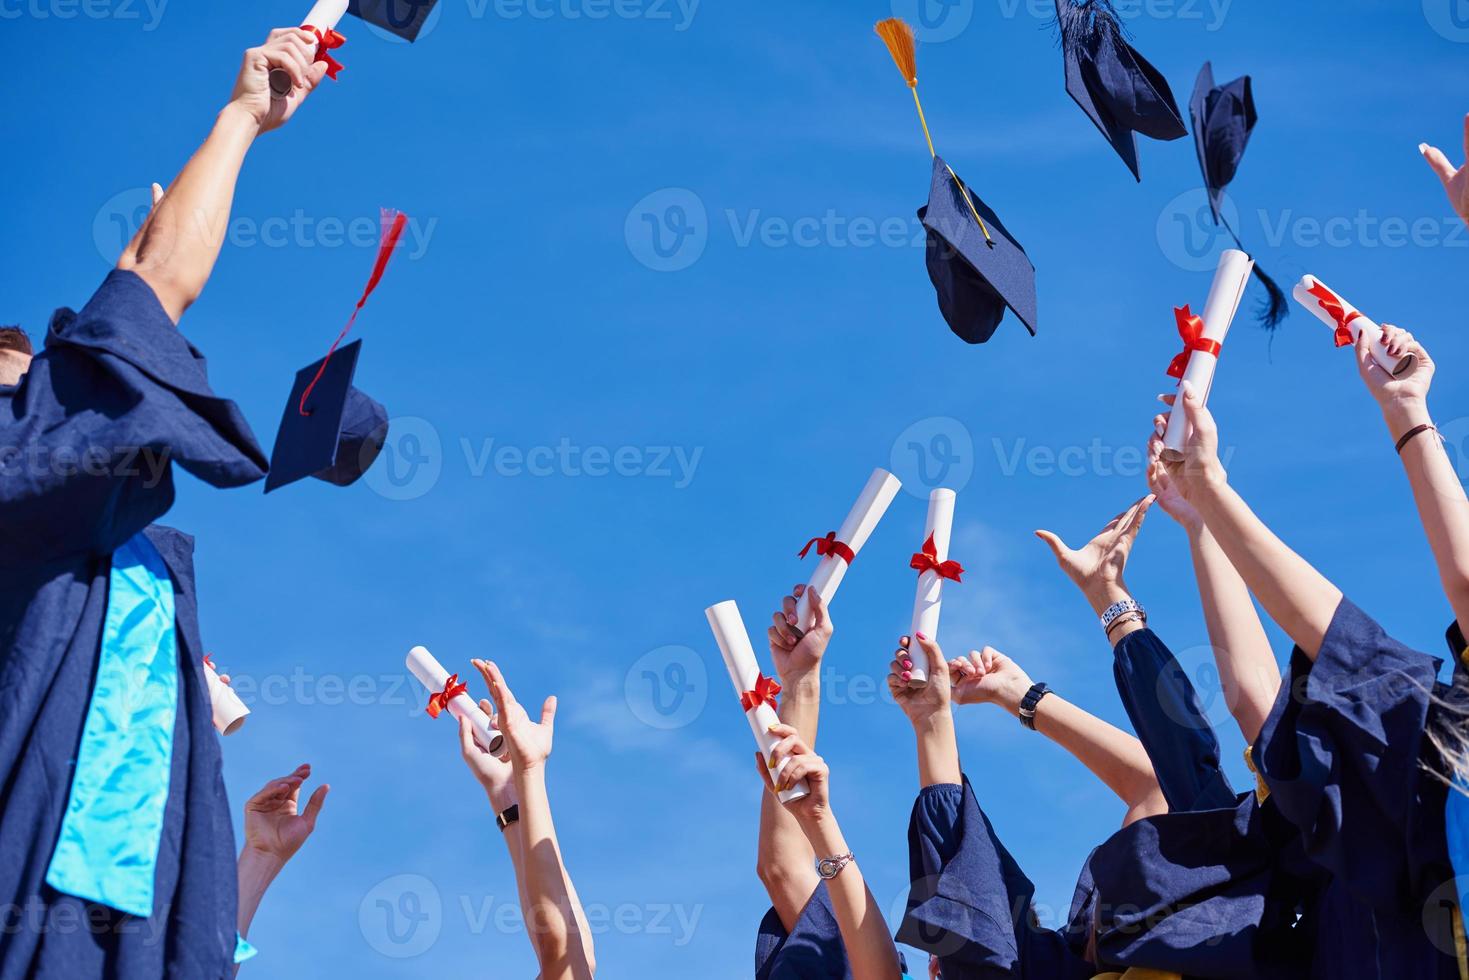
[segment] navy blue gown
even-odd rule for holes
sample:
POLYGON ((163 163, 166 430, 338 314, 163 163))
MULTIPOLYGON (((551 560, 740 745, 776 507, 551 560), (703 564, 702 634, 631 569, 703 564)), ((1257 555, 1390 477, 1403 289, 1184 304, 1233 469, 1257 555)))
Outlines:
MULTIPOLYGON (((915 804, 909 830, 911 891, 898 940, 938 956, 945 977, 1005 977, 1090 980, 1099 970, 1089 943, 1100 912, 1093 870, 1097 852, 1089 857, 1080 874, 1066 924, 1062 929, 1043 929, 1033 909, 1034 887, 998 838, 966 778, 964 784, 924 787, 915 804)), ((1235 796, 1221 767, 1218 742, 1198 702, 1196 691, 1166 645, 1149 629, 1126 635, 1114 648, 1114 679, 1171 807, 1182 810, 1232 804, 1235 796)))
POLYGON ((245 485, 264 476, 266 460, 237 407, 210 391, 203 358, 180 334, 145 282, 131 272, 113 271, 80 313, 60 309, 53 317, 45 348, 18 386, 0 386, 0 917, 0 980, 82 978, 227 977, 236 947, 234 838, 202 667, 190 537, 153 525, 173 504, 173 463, 215 486, 245 485), (56 892, 44 880, 57 840, 99 657, 112 552, 141 532, 157 550, 173 581, 179 669, 169 786, 156 868, 154 914, 145 921, 56 892))

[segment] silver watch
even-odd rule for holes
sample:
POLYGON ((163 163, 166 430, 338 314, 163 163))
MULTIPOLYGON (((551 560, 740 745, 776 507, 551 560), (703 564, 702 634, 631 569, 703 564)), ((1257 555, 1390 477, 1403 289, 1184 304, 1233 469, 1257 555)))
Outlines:
POLYGON ((848 865, 854 861, 853 853, 849 852, 845 854, 818 860, 816 864, 817 873, 824 880, 832 880, 848 865))

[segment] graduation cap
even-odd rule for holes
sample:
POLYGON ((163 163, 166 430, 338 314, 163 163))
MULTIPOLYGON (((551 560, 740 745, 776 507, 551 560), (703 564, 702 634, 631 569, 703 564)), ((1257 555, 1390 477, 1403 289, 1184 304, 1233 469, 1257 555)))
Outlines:
POLYGON ((265 485, 265 493, 310 476, 344 487, 356 481, 375 461, 386 439, 389 425, 385 408, 352 385, 362 345, 360 340, 338 349, 370 295, 378 285, 406 225, 406 214, 383 210, 379 253, 370 279, 349 320, 324 357, 297 372, 278 432, 265 485))
POLYGON ((1110 0, 1055 0, 1064 60, 1067 91, 1108 140, 1136 178, 1140 179, 1135 133, 1166 142, 1187 136, 1187 131, 1169 86, 1163 75, 1129 44, 1110 0))
POLYGON ((369 23, 384 29, 411 42, 415 41, 439 0, 351 0, 348 9, 349 13, 369 23))
POLYGON ((917 90, 916 49, 912 27, 897 17, 877 23, 876 30, 887 46, 912 93, 933 163, 929 200, 917 213, 927 232, 926 264, 943 316, 953 332, 968 343, 980 345, 991 338, 1008 309, 1015 313, 1033 336, 1036 332, 1037 306, 1034 269, 1025 252, 996 215, 964 182, 935 150, 917 90))
MULTIPOLYGON (((1190 102, 1190 111, 1197 153, 1215 223, 1224 227, 1242 250, 1248 251, 1223 215, 1224 188, 1234 179, 1258 118, 1250 76, 1243 76, 1222 86, 1216 85, 1211 64, 1207 61, 1200 71, 1190 102)), ((1273 329, 1290 313, 1284 292, 1257 262, 1253 271, 1267 292, 1267 298, 1259 313, 1260 320, 1267 329, 1273 329)))

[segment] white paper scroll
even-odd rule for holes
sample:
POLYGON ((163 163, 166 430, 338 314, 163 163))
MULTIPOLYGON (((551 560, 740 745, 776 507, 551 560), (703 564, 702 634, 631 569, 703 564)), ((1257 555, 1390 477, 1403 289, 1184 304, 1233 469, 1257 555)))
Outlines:
MULTIPOLYGON (((741 699, 747 692, 754 692, 762 675, 744 623, 735 602, 731 600, 706 608, 706 615, 730 675, 737 699, 741 699)), ((763 758, 768 761, 772 750, 779 739, 769 732, 769 728, 780 722, 776 710, 764 701, 759 701, 745 714, 763 758)), ((809 790, 804 780, 777 795, 783 804, 808 796, 809 790)), ((790 762, 787 758, 773 773, 776 780, 790 762)))
MULTIPOLYGON (((928 685, 927 659, 916 638, 920 631, 932 641, 938 634, 944 578, 932 569, 919 574, 914 606, 909 651, 912 665, 909 682, 910 688, 922 688, 928 685)), ((938 488, 931 492, 923 542, 927 542, 931 535, 936 549, 935 561, 940 563, 948 561, 956 496, 953 490, 938 488)))
MULTIPOLYGON (((836 539, 849 547, 854 556, 861 550, 901 487, 901 483, 893 474, 881 469, 875 469, 858 499, 837 532, 836 539)), ((803 633, 811 628, 812 622, 809 595, 812 590, 819 592, 826 603, 831 602, 848 568, 847 561, 833 553, 821 558, 802 596, 798 599, 795 614, 797 618, 796 628, 803 633)))
MULTIPOLYGON (((467 718, 471 725, 476 743, 484 750, 492 754, 500 755, 504 746, 503 735, 492 726, 490 719, 468 693, 461 693, 450 700, 447 706, 449 713, 456 718, 467 718)), ((442 692, 450 674, 425 647, 416 646, 409 651, 405 661, 408 668, 427 689, 431 695, 442 692)))
POLYGON ((233 689, 222 681, 212 664, 206 658, 204 665, 207 687, 212 707, 212 720, 215 728, 222 735, 227 736, 235 733, 243 724, 250 711, 244 704, 233 689))
MULTIPOLYGON (((1245 252, 1228 248, 1222 253, 1210 293, 1203 312, 1203 338, 1223 344, 1238 309, 1255 263, 1245 252)), ((1183 461, 1188 428, 1181 391, 1183 381, 1189 383, 1203 401, 1207 402, 1218 361, 1214 354, 1205 351, 1193 350, 1180 384, 1180 394, 1172 409, 1164 439, 1163 458, 1171 462, 1183 461)))
POLYGON ((1377 323, 1363 315, 1337 293, 1313 276, 1307 275, 1293 289, 1294 298, 1333 331, 1339 326, 1337 316, 1341 316, 1341 324, 1349 331, 1354 344, 1363 330, 1367 332, 1373 357, 1379 366, 1395 377, 1406 376, 1416 367, 1417 357, 1412 353, 1397 359, 1390 355, 1382 339, 1383 331, 1377 323), (1329 307, 1333 302, 1336 307, 1336 313, 1329 307), (1314 289, 1318 295, 1312 295, 1314 289))
MULTIPOLYGON (((315 28, 322 33, 335 29, 348 9, 350 0, 318 0, 301 25, 315 28)), ((272 92, 278 98, 289 96, 293 89, 293 83, 289 74, 282 69, 273 69, 270 73, 269 79, 272 92)))

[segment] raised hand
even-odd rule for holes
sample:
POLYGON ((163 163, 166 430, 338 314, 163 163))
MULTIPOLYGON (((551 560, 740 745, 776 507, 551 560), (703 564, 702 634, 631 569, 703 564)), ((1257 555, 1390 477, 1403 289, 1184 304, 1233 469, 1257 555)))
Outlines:
POLYGON ((273 29, 264 45, 247 50, 229 104, 245 111, 253 120, 261 133, 277 128, 289 120, 326 74, 327 63, 315 61, 318 41, 312 33, 303 29, 273 29), (292 92, 284 98, 274 98, 269 81, 270 71, 278 68, 288 72, 293 84, 292 92))
POLYGON ((1187 501, 1178 485, 1174 482, 1162 458, 1162 454, 1168 416, 1160 414, 1154 417, 1154 433, 1148 443, 1148 466, 1146 476, 1147 484, 1157 503, 1166 513, 1187 530, 1196 530, 1203 525, 1202 517, 1194 506, 1187 501))
POLYGON ((806 781, 809 794, 784 805, 804 827, 821 821, 830 815, 829 788, 829 768, 822 758, 815 754, 801 738, 793 726, 778 723, 768 730, 780 739, 772 750, 768 764, 756 754, 758 768, 767 787, 773 794, 789 789, 802 780, 806 781), (774 772, 786 758, 790 760, 780 773, 778 781, 774 778, 774 772))
POLYGON ((951 682, 953 701, 960 704, 997 704, 1013 715, 1018 715, 1021 703, 1033 684, 1031 677, 1009 657, 987 645, 982 651, 972 652, 966 657, 961 657, 949 662, 947 671, 951 682))
POLYGON ((268 857, 282 865, 290 859, 313 833, 317 819, 330 788, 327 783, 317 787, 308 800, 304 811, 298 812, 299 791, 311 774, 311 765, 302 763, 293 773, 269 783, 247 801, 245 808, 245 849, 268 857))
POLYGON ((768 628, 768 639, 777 674, 782 683, 788 686, 797 675, 809 673, 817 670, 835 629, 819 592, 811 592, 810 603, 813 620, 812 627, 801 637, 795 630, 797 600, 805 593, 806 585, 797 584, 790 595, 784 597, 781 610, 773 614, 773 625, 768 628))
MULTIPOLYGON (((515 802, 513 784, 514 769, 508 759, 503 760, 481 748, 473 737, 473 727, 467 719, 458 719, 458 731, 462 757, 472 773, 485 790, 495 810, 502 811, 515 802)), ((494 705, 488 700, 481 699, 478 706, 492 719, 496 717, 494 705)))
MULTIPOLYGON (((1420 152, 1442 183, 1453 206, 1462 219, 1469 225, 1469 164, 1455 168, 1444 153, 1437 148, 1425 143, 1419 146, 1420 152)), ((1469 159, 1469 115, 1466 115, 1464 123, 1464 144, 1465 156, 1469 159)))
POLYGON ((496 711, 497 727, 504 736, 509 750, 510 761, 517 773, 524 773, 542 767, 552 751, 557 700, 555 696, 547 697, 543 704, 539 723, 532 721, 526 711, 515 698, 497 665, 492 662, 473 660, 473 664, 480 672, 489 687, 496 711))
POLYGON ((1365 331, 1359 334, 1356 349, 1359 372, 1370 393, 1384 411, 1397 406, 1420 405, 1425 403, 1435 373, 1435 365, 1425 348, 1407 331, 1394 326, 1383 325, 1383 343, 1392 357, 1400 358, 1409 353, 1416 354, 1417 364, 1414 370, 1399 378, 1393 377, 1377 363, 1371 352, 1371 347, 1365 331))
POLYGON ((888 687, 895 701, 916 728, 940 713, 949 711, 951 698, 949 672, 942 650, 934 640, 920 634, 913 638, 906 636, 900 637, 887 679, 888 687), (924 658, 929 680, 926 686, 912 689, 908 683, 913 665, 911 650, 915 639, 920 652, 917 656, 924 658))
POLYGON ((1099 534, 1080 549, 1070 549, 1056 533, 1045 530, 1036 530, 1035 535, 1049 546, 1062 570, 1075 582, 1098 612, 1127 595, 1123 579, 1126 563, 1148 511, 1155 499, 1149 495, 1140 499, 1110 521, 1099 534))
MULTIPOLYGON (((1196 503, 1207 490, 1227 484, 1227 476, 1218 454, 1219 441, 1217 424, 1199 394, 1188 381, 1181 384, 1180 393, 1184 399, 1185 417, 1183 421, 1189 425, 1190 431, 1183 450, 1184 460, 1164 463, 1173 485, 1187 502, 1196 503)), ((1166 404, 1172 406, 1178 396, 1167 394, 1159 397, 1166 404)))

